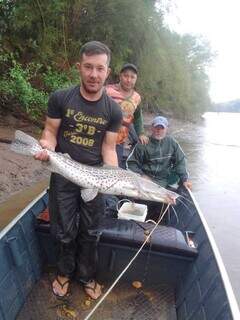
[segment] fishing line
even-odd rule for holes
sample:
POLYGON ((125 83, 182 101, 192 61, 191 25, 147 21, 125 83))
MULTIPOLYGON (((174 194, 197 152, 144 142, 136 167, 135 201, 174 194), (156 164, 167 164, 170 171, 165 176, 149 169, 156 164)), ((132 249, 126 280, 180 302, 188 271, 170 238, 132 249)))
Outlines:
POLYGON ((93 314, 100 305, 112 290, 118 282, 120 279, 128 269, 137 257, 145 245, 148 241, 159 224, 163 218, 168 209, 170 205, 169 203, 164 212, 157 222, 156 223, 156 224, 147 237, 137 252, 133 257, 128 264, 115 280, 106 292, 100 299, 91 311, 84 320, 88 320, 93 314))

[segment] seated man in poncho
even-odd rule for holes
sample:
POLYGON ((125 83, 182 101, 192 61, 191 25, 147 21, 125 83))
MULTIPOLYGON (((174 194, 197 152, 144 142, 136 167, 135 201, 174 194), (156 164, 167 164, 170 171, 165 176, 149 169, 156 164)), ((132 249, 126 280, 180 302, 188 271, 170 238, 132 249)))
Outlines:
MULTIPOLYGON (((178 187, 179 185, 183 185, 188 188, 191 188, 191 183, 188 178, 189 176, 186 167, 186 160, 185 155, 178 142, 174 138, 167 134, 168 128, 168 120, 164 117, 158 116, 153 119, 151 127, 152 134, 149 140, 148 144, 144 144, 138 143, 128 158, 126 165, 128 169, 140 174, 145 177, 150 179, 165 188, 178 187)), ((148 218, 156 220, 159 215, 159 203, 148 203, 148 218)))

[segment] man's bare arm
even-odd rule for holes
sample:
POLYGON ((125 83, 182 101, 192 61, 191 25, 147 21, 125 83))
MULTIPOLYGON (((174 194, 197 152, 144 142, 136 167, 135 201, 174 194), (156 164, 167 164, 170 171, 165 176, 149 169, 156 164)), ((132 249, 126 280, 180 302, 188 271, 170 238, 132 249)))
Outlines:
MULTIPOLYGON (((39 141, 41 146, 45 149, 51 150, 54 151, 56 147, 57 143, 57 136, 59 128, 61 123, 61 119, 54 119, 47 117, 46 120, 44 129, 42 133, 42 135, 39 141)), ((35 155, 35 159, 43 161, 47 161, 48 157, 47 153, 43 150, 35 155)))
POLYGON ((107 131, 105 135, 104 140, 102 146, 102 153, 103 163, 109 165, 114 166, 118 166, 118 160, 116 151, 116 147, 117 133, 107 131))

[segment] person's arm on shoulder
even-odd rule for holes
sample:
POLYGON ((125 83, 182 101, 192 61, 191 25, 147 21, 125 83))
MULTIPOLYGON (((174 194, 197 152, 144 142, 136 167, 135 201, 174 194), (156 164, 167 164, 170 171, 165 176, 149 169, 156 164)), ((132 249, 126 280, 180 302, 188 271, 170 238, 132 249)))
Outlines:
POLYGON ((117 134, 118 133, 114 132, 107 131, 104 138, 102 145, 102 153, 103 163, 109 165, 114 166, 118 166, 118 160, 116 150, 116 146, 117 134))
MULTIPOLYGON (((54 119, 47 117, 46 120, 44 129, 42 133, 42 135, 39 141, 40 145, 45 149, 47 149, 53 151, 55 150, 57 143, 57 138, 58 130, 60 126, 61 122, 61 119, 54 119)), ((35 159, 43 161, 47 161, 48 157, 47 153, 43 150, 44 151, 39 152, 35 155, 35 159)))
POLYGON ((143 144, 147 144, 149 140, 147 136, 146 136, 144 132, 143 119, 142 109, 141 105, 138 105, 138 106, 134 113, 134 127, 137 134, 139 138, 139 141, 143 144))

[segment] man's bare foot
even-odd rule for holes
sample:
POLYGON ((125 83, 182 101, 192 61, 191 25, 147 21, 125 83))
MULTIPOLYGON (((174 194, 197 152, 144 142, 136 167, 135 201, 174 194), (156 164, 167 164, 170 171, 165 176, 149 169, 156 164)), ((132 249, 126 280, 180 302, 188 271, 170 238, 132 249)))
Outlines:
POLYGON ((92 280, 86 284, 84 284, 84 289, 86 294, 91 298, 95 300, 99 298, 101 295, 102 294, 101 285, 96 282, 95 280, 92 280))
POLYGON ((58 275, 54 281, 53 280, 52 286, 52 290, 55 296, 56 295, 58 297, 64 297, 68 295, 69 291, 69 287, 70 279, 68 277, 60 276, 58 275))

